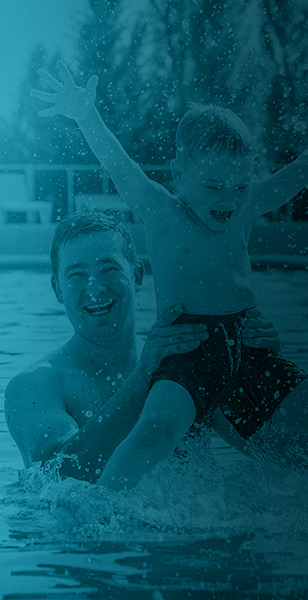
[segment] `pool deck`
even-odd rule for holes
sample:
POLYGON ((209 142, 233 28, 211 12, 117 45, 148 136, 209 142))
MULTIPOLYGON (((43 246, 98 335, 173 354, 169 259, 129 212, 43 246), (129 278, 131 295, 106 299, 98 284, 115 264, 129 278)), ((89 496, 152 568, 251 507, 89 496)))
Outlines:
MULTIPOLYGON (((264 222, 253 227, 249 245, 249 250, 252 264, 254 268, 276 267, 281 268, 308 268, 308 222, 264 222)), ((0 225, 0 267, 7 268, 34 267, 49 268, 49 253, 53 234, 56 224, 47 224, 7 223, 0 225)), ((140 223, 129 224, 135 241, 138 256, 143 259, 149 269, 143 227, 140 223)))

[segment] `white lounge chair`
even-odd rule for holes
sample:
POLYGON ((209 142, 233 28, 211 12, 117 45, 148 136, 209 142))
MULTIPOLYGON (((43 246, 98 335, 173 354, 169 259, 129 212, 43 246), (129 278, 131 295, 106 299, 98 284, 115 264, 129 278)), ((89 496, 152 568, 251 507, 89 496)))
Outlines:
POLYGON ((34 222, 38 214, 39 216, 40 223, 45 224, 51 222, 53 205, 51 202, 39 201, 31 201, 26 177, 23 173, 0 173, 0 222, 4 223, 7 219, 8 213, 24 213, 26 217, 26 222, 34 222))

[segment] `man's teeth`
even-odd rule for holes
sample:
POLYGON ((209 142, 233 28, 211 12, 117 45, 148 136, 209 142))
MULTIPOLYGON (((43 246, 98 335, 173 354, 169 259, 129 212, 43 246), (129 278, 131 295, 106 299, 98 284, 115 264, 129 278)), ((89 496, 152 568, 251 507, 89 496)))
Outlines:
POLYGON ((109 299, 109 301, 102 303, 97 303, 89 305, 85 307, 87 311, 93 314, 103 314, 107 312, 111 307, 113 305, 113 301, 109 299))

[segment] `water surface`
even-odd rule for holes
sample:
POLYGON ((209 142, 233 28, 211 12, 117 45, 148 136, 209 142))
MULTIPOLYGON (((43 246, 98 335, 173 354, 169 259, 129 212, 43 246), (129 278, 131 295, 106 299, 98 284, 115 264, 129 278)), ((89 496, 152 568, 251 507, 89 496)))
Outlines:
MULTIPOLYGON (((15 373, 65 341, 72 331, 62 309, 53 297, 48 274, 31 271, 1 272, 1 397, 0 474, 2 489, 0 539, 0 588, 3 599, 82 599, 91 598, 159 600, 179 599, 278 598, 306 598, 308 594, 307 475, 291 468, 282 468, 261 457, 253 461, 238 454, 213 434, 199 430, 198 435, 186 439, 177 454, 147 477, 137 489, 125 494, 113 495, 82 482, 71 480, 57 482, 55 464, 43 472, 37 464, 25 474, 17 449, 7 430, 3 414, 3 391, 8 381, 15 373)), ((280 333, 285 354, 303 368, 308 369, 307 332, 308 328, 307 271, 273 272, 254 274, 260 305, 266 315, 273 320, 280 333)), ((151 277, 147 275, 144 288, 137 300, 137 322, 140 344, 155 319, 155 302, 151 277)))

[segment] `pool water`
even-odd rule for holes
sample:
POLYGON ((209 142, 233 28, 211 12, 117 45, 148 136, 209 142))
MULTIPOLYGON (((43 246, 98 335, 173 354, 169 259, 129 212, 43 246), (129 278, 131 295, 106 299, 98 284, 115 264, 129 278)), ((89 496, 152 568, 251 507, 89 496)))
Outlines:
MULTIPOLYGON (((49 285, 49 274, 32 271, 1 272, 1 381, 0 482, 1 486, 0 529, 0 590, 2 599, 89 599, 95 598, 147 600, 271 598, 308 598, 308 485, 306 473, 292 468, 282 468, 261 456, 254 461, 242 456, 210 432, 202 430, 185 440, 177 453, 143 480, 137 488, 127 493, 107 495, 102 489, 75 480, 57 481, 55 464, 44 470, 37 465, 25 472, 18 452, 7 430, 3 412, 3 392, 8 381, 15 373, 65 341, 72 331, 61 306, 55 300, 49 285)), ((273 320, 280 334, 285 355, 304 369, 308 369, 307 333, 308 329, 307 271, 268 271, 253 274, 260 305, 266 316, 273 320)), ((147 275, 144 287, 137 300, 137 327, 141 345, 147 331, 155 320, 155 303, 152 278, 147 275)))

